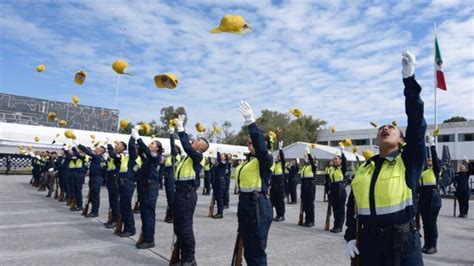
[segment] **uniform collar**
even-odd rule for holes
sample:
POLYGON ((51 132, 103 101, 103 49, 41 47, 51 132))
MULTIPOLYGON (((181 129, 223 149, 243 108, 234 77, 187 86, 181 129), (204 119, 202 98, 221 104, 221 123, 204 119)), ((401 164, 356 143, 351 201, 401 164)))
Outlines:
POLYGON ((387 155, 386 157, 385 155, 385 159, 391 162, 400 154, 400 151, 398 150, 396 150, 388 154, 387 155))

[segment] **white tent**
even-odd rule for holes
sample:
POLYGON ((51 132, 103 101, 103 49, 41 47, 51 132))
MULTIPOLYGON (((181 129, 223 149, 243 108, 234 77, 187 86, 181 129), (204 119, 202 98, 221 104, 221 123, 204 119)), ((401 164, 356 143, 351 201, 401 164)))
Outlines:
MULTIPOLYGON (((65 128, 51 127, 0 122, 0 153, 16 153, 19 151, 18 146, 22 146, 26 147, 31 145, 34 150, 58 150, 62 148, 63 142, 70 142, 64 136, 65 128), (35 137, 39 138, 38 142, 33 141, 35 137), (52 143, 54 139, 55 144, 52 143)), ((107 137, 111 141, 119 140, 127 143, 131 135, 105 132, 101 132, 81 130, 73 130, 77 138, 77 142, 86 146, 92 146, 93 142, 91 136, 93 134, 97 140, 103 144, 107 137)), ((248 147, 242 146, 210 143, 209 149, 203 156, 216 156, 216 148, 219 146, 220 151, 233 154, 233 158, 244 159, 244 153, 248 152, 248 147)), ((170 150, 170 140, 166 138, 155 138, 160 141, 165 149, 165 154, 169 154, 170 150)), ((142 138, 145 143, 149 143, 152 138, 144 136, 142 138)), ((178 138, 174 142, 179 146, 181 146, 178 138)))
MULTIPOLYGON (((301 160, 304 156, 305 148, 309 147, 311 154, 315 156, 317 160, 331 160, 337 155, 341 154, 340 148, 337 148, 324 145, 316 144, 314 148, 310 148, 312 144, 304 142, 295 142, 283 148, 284 154, 285 154, 285 158, 290 159, 300 158, 301 160)), ((345 148, 344 153, 349 162, 356 162, 356 154, 352 152, 352 149, 345 148)), ((358 156, 360 161, 364 161, 364 157, 359 154, 358 156)), ((276 157, 278 155, 278 151, 274 151, 272 156, 276 157)))

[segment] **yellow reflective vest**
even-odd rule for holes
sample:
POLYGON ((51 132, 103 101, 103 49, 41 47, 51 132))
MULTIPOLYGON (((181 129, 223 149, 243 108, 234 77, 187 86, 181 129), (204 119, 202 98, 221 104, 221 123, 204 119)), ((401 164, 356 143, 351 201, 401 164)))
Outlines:
POLYGON ((314 173, 313 175, 312 167, 310 163, 306 163, 300 170, 301 178, 314 178, 314 173))
POLYGON ((432 168, 433 167, 430 167, 423 171, 423 172, 420 179, 420 185, 423 186, 435 186, 436 184, 436 177, 432 168))
POLYGON ((283 175, 282 162, 280 161, 275 163, 274 162, 273 171, 273 175, 283 175))
POLYGON ((257 158, 253 158, 249 161, 246 161, 238 166, 235 171, 236 181, 238 185, 240 192, 253 192, 255 191, 260 192, 262 186, 259 169, 259 162, 257 158))
POLYGON ((344 178, 341 167, 335 167, 329 174, 329 175, 331 182, 335 183, 336 182, 342 182, 344 178))
MULTIPOLYGON (((375 184, 374 194, 375 204, 375 215, 382 215, 394 213, 403 210, 407 207, 413 205, 411 189, 407 186, 405 178, 405 166, 402 159, 401 154, 400 154, 391 161, 384 160, 375 184)), ((359 167, 351 184, 358 210, 358 215, 363 216, 367 216, 371 214, 370 209, 370 185, 375 168, 375 164, 372 160, 359 167)))

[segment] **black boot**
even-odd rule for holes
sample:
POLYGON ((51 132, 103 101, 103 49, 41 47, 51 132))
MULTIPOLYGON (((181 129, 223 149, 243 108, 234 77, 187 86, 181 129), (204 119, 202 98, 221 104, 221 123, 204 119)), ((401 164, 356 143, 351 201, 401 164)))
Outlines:
POLYGON ((147 249, 152 248, 156 245, 155 244, 154 242, 140 242, 142 243, 137 243, 136 246, 138 249, 147 249))

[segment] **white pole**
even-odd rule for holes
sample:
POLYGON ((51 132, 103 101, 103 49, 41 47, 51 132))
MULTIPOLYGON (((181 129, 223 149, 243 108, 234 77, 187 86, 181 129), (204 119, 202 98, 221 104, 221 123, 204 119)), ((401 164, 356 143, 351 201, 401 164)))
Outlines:
MULTIPOLYGON (((435 125, 435 129, 439 128, 438 127, 437 114, 437 89, 436 82, 437 84, 436 75, 436 61, 434 63, 434 113, 435 125)), ((435 40, 434 51, 434 55, 435 61, 436 59, 436 41, 437 35, 436 26, 436 22, 434 22, 434 30, 435 40)), ((435 139, 435 145, 437 145, 437 136, 435 139)))

